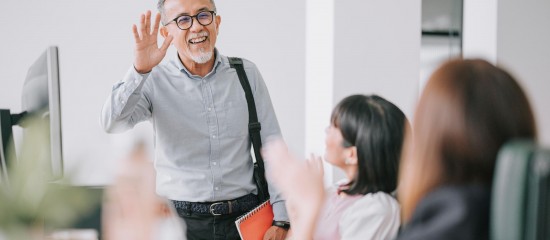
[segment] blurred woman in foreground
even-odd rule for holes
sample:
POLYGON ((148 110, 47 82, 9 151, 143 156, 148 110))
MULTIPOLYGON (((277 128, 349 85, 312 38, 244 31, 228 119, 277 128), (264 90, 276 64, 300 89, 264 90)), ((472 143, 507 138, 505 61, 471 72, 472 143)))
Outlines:
POLYGON ((444 64, 434 73, 428 82, 417 107, 415 115, 412 134, 408 134, 409 143, 405 150, 400 176, 398 195, 402 208, 404 226, 399 239, 489 239, 489 216, 492 180, 497 154, 502 145, 508 141, 517 138, 536 139, 536 130, 534 117, 526 95, 513 77, 505 71, 483 60, 454 60, 444 64))
POLYGON ((114 183, 106 189, 105 197, 102 210, 102 239, 111 240, 185 240, 185 225, 178 216, 173 207, 167 200, 158 196, 155 192, 155 173, 153 165, 148 159, 143 145, 139 144, 133 151, 129 157, 123 160, 121 167, 117 173, 114 183))

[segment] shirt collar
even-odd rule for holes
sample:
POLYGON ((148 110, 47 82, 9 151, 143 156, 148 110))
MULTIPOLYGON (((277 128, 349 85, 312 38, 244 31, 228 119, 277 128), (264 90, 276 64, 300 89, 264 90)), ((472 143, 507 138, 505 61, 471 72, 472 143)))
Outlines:
MULTIPOLYGON (((179 54, 176 52, 175 56, 172 61, 175 65, 180 71, 185 73, 190 77, 198 77, 198 76, 191 74, 188 70, 183 64, 179 57, 179 54)), ((214 50, 214 54, 215 60, 214 65, 212 69, 205 77, 215 73, 216 69, 217 69, 218 65, 222 63, 222 59, 216 47, 214 50)))

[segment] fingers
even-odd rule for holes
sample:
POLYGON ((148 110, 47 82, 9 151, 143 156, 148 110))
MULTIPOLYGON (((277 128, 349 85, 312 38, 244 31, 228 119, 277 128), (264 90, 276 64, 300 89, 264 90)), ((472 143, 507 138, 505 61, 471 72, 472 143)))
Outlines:
POLYGON ((267 177, 272 180, 278 185, 285 186, 287 178, 283 177, 283 172, 288 172, 285 170, 293 170, 292 165, 295 163, 290 159, 291 157, 283 141, 279 139, 268 142, 262 149, 262 154, 265 161, 268 165, 270 169, 267 173, 267 177))
POLYGON ((160 23, 161 17, 160 13, 157 13, 155 19, 155 24, 154 22, 153 30, 151 34, 154 36, 157 36, 158 35, 158 31, 160 23))
POLYGON ((135 24, 132 27, 132 29, 134 37, 136 43, 140 42, 141 39, 138 32, 137 27, 135 24))
POLYGON ((271 175, 275 178, 282 176, 278 173, 281 173, 294 164, 292 157, 289 153, 287 148, 285 144, 282 140, 278 139, 273 141, 268 142, 262 150, 262 154, 266 162, 271 168, 273 173, 268 174, 271 175))
POLYGON ((322 175, 320 176, 324 176, 324 166, 323 161, 321 157, 319 157, 317 163, 318 161, 320 171, 318 172, 322 175))
POLYGON ((307 162, 310 167, 311 168, 315 170, 318 174, 324 175, 324 168, 322 158, 319 156, 317 156, 312 153, 311 155, 310 153, 310 157, 307 162))
MULTIPOLYGON (((132 29, 136 43, 145 40, 157 42, 156 41, 158 34, 161 21, 161 14, 159 13, 156 14, 155 19, 153 26, 151 26, 151 12, 150 10, 140 15, 139 26, 139 30, 134 24, 132 29)), ((163 46, 166 50, 171 42, 171 38, 168 42, 166 47, 163 46)))
POLYGON ((312 153, 310 153, 310 155, 307 162, 308 162, 308 164, 312 165, 316 165, 316 164, 315 162, 317 157, 312 153))
POLYGON ((145 19, 145 15, 143 14, 141 14, 140 19, 140 32, 139 32, 141 37, 144 38, 147 33, 146 28, 145 19))
MULTIPOLYGON (((145 13, 140 15, 140 22, 139 35, 142 37, 139 39, 143 39, 147 37, 152 35, 151 30, 151 11, 149 10, 145 13)), ((154 34, 153 36, 156 37, 158 30, 158 22, 160 22, 160 16, 158 13, 157 16, 155 24, 155 29, 153 30, 154 34)))
POLYGON ((282 139, 276 139, 267 143, 265 148, 264 149, 263 154, 266 155, 266 159, 268 159, 268 161, 285 161, 289 160, 287 159, 289 154, 286 145, 282 139), (270 160, 273 159, 275 160, 270 160))
POLYGON ((149 34, 151 27, 150 29, 151 21, 151 12, 152 11, 148 10, 145 15, 145 29, 147 32, 147 34, 149 34))

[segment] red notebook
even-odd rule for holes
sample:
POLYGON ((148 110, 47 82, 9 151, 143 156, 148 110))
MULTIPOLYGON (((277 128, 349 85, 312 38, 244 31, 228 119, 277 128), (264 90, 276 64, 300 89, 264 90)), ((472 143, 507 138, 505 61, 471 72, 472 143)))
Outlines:
POLYGON ((273 217, 274 217, 271 204, 270 204, 269 200, 263 203, 246 214, 238 218, 235 222, 238 231, 242 240, 262 240, 266 231, 272 226, 273 217))

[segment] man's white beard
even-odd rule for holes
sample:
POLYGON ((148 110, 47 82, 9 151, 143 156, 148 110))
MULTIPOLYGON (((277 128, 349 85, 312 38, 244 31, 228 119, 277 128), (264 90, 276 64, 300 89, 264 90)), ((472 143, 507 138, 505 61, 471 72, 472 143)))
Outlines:
POLYGON ((203 64, 209 61, 213 56, 213 51, 207 51, 203 48, 200 48, 198 54, 195 54, 188 50, 190 56, 193 61, 199 64, 203 64))

